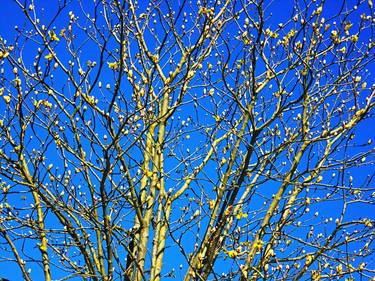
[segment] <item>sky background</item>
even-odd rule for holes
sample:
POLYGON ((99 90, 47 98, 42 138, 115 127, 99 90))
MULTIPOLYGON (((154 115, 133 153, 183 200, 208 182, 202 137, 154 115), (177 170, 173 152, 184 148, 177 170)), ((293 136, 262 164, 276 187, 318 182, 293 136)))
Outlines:
MULTIPOLYGON (((17 35, 15 26, 22 27, 25 25, 24 17, 18 6, 11 0, 1 0, 0 13, 0 33, 1 37, 9 42, 13 42, 17 35)), ((272 4, 272 15, 267 22, 271 26, 276 27, 279 22, 283 22, 290 18, 292 7, 289 1, 274 1, 272 4)), ((322 221, 331 217, 335 218, 340 210, 341 204, 337 202, 331 202, 322 204, 312 205, 310 213, 313 214, 318 211, 324 214, 315 219, 315 222, 322 221)), ((375 139, 374 131, 375 127, 373 118, 363 122, 356 130, 356 144, 362 144, 367 143, 369 139, 375 139)), ((41 22, 49 22, 49 20, 56 10, 56 1, 52 0, 48 1, 43 0, 35 1, 35 5, 40 15, 41 22)), ((185 272, 186 264, 183 260, 179 260, 178 249, 167 249, 171 254, 165 259, 166 269, 166 273, 175 267, 177 280, 179 280, 179 265, 183 264, 183 273, 185 272)), ((17 266, 7 263, 0 263, 0 277, 8 278, 10 281, 21 280, 17 266)), ((375 209, 372 205, 355 205, 349 215, 355 217, 366 217, 375 218, 374 213, 375 209)), ((54 25, 58 30, 66 24, 68 12, 71 10, 78 14, 80 9, 77 1, 73 1, 64 11, 54 25)), ((375 174, 373 164, 366 168, 354 169, 351 172, 359 182, 365 182, 367 176, 375 174)), ((329 18, 329 14, 335 14, 337 11, 336 1, 327 1, 324 12, 329 18)), ((194 115, 194 110, 193 106, 187 107, 177 114, 184 120, 194 115)), ((32 272, 33 280, 43 280, 42 271, 36 266, 31 266, 32 272)), ((23 56, 25 61, 32 62, 36 52, 31 48, 26 50, 23 56)), ((374 62, 368 68, 368 84, 374 84, 374 77, 372 74, 375 69, 374 62)), ((83 61, 93 55, 97 55, 94 49, 86 49, 82 55, 83 61)), ((202 140, 193 139, 193 142, 189 142, 183 143, 184 149, 189 148, 193 150, 196 144, 202 140)), ((264 194, 272 195, 273 188, 272 183, 268 183, 266 187, 270 189, 264 194)), ((226 260, 218 260, 217 266, 229 266, 226 260)), ((190 235, 191 243, 185 241, 192 249, 194 246, 194 235, 190 235)), ((366 10, 366 5, 362 5, 357 13, 360 14, 366 10)), ((374 260, 371 258, 369 267, 375 270, 374 260)), ((3 102, 0 106, 0 116, 5 109, 3 102)), ((102 77, 103 80, 111 76, 109 72, 102 77)), ((83 0, 83 5, 90 4, 90 0, 83 0)), ((348 0, 349 4, 357 2, 353 0, 348 0)), ((361 150, 363 148, 355 148, 353 152, 361 150)), ((177 219, 180 214, 176 212, 174 215, 177 219)), ((145 5, 149 2, 145 1, 140 5, 145 5)), ((264 203, 259 200, 259 207, 264 203)), ((39 254, 37 247, 34 253, 39 254)), ((60 82, 57 75, 55 81, 60 82)), ((152 45, 151 38, 149 44, 152 45)), ((322 226, 328 229, 330 228, 326 226, 322 226)), ((310 228, 306 226, 305 230, 310 228)))

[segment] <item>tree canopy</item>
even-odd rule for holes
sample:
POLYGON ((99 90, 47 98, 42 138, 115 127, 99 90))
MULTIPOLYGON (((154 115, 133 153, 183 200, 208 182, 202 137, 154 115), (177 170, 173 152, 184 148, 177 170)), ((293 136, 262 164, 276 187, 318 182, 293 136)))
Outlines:
POLYGON ((0 29, 0 268, 9 268, 8 279, 41 280, 185 280, 356 280, 369 279, 374 276, 374 170, 373 121, 375 87, 372 74, 374 70, 374 8, 371 0, 343 1, 199 0, 195 1, 73 0, 36 1, 6 0, 0 16, 12 10, 12 15, 0 29))

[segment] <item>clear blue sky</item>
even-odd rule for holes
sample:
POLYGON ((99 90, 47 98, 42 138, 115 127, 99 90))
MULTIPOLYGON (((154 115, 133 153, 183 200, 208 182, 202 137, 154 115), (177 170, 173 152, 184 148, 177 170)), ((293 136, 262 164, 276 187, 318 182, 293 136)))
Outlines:
MULTIPOLYGON (((2 0, 0 8, 0 33, 1 37, 9 42, 13 42, 17 36, 17 32, 15 26, 22 28, 26 23, 22 13, 13 0, 2 0)), ((272 2, 272 14, 267 23, 270 26, 275 28, 279 22, 284 22, 290 18, 292 6, 289 1, 280 0, 272 2)), ((311 218, 315 223, 322 222, 331 217, 335 218, 341 210, 341 203, 336 202, 317 205, 312 205, 310 213, 313 214, 318 211, 322 214, 316 218, 311 218)), ((375 139, 373 119, 364 122, 357 128, 355 144, 367 143, 369 139, 375 139)), ((48 1, 44 0, 34 1, 42 22, 48 23, 55 11, 57 1, 53 0, 48 1)), ((177 279, 179 281, 179 265, 182 264, 186 269, 186 263, 178 254, 179 250, 176 248, 170 248, 165 260, 166 268, 166 272, 175 267, 177 279)), ((22 280, 20 273, 17 266, 4 262, 0 263, 0 277, 8 278, 11 281, 22 280)), ((359 204, 352 207, 349 215, 353 217, 368 217, 374 219, 375 208, 367 204, 359 204)), ((71 10, 78 14, 80 9, 76 0, 73 0, 53 25, 57 31, 66 24, 68 12, 71 10)), ((370 175, 374 175, 374 167, 372 163, 370 166, 351 170, 351 174, 355 176, 358 186, 370 175)), ((328 19, 330 14, 334 14, 338 11, 337 1, 327 1, 324 12, 328 19)), ((24 57, 25 61, 31 64, 35 55, 35 48, 30 47, 25 49, 24 57)), ((32 265, 32 277, 37 281, 43 279, 42 271, 40 267, 32 265)), ((82 54, 83 62, 92 56, 98 56, 94 49, 86 48, 82 54)), ((191 106, 179 113, 182 119, 186 119, 190 116, 194 115, 194 108, 191 106)), ((368 77, 369 86, 375 82, 372 74, 375 70, 375 66, 373 62, 368 68, 369 72, 368 77)), ((195 145, 200 141, 194 140, 183 144, 185 149, 190 146, 193 152, 195 145)), ((269 196, 274 192, 272 183, 268 183, 267 188, 269 188, 264 195, 269 196)), ((367 12, 367 5, 361 5, 357 13, 367 12)), ((227 261, 219 260, 218 266, 224 265, 224 269, 228 265, 227 261)), ((0 103, 0 117, 5 110, 4 103, 0 103)), ((192 243, 187 243, 191 249, 194 245, 194 235, 191 235, 192 243)), ((82 0, 83 5, 91 5, 91 0, 82 0)), ((110 72, 103 74, 102 79, 110 78, 110 72)), ((322 230, 327 230, 331 228, 324 225, 318 226, 322 230)), ((374 260, 370 260, 370 268, 375 269, 374 260)), ((374 156, 370 155, 368 160, 374 163, 374 156)), ((360 147, 353 150, 355 153, 360 151, 364 148, 360 147)), ((39 251, 35 247, 35 256, 39 255, 39 251)), ((349 4, 355 3, 355 0, 348 0, 349 4)), ((302 231, 306 232, 309 228, 307 225, 302 231)), ((65 84, 65 81, 58 81, 57 84, 65 84)), ((365 34, 364 36, 371 37, 371 34, 365 34)), ((264 202, 259 201, 259 207, 264 202)), ((57 74, 55 81, 60 77, 57 74)), ((369 186, 375 186, 372 182, 369 186)), ((142 1, 142 5, 147 3, 142 1)), ((366 37, 361 39, 366 41, 366 37)), ((0 247, 0 257, 2 250, 0 247)), ((100 132, 105 134, 104 130, 100 132)))

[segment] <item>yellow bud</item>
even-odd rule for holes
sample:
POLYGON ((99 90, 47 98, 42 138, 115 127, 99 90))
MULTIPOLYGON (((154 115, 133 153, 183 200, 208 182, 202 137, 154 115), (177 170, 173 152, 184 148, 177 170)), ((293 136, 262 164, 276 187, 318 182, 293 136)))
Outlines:
POLYGON ((54 31, 49 31, 50 40, 53 41, 57 41, 58 42, 60 40, 57 36, 54 31))
POLYGON ((350 38, 351 42, 355 43, 358 42, 358 38, 359 40, 358 35, 352 35, 350 38))
POLYGON ((341 264, 337 266, 336 265, 336 270, 338 274, 341 274, 342 272, 342 264, 341 264))
POLYGON ((232 250, 228 251, 227 250, 227 254, 229 258, 234 258, 232 259, 236 258, 238 253, 236 252, 238 251, 232 250))
POLYGON ((10 103, 11 97, 7 95, 3 96, 3 98, 6 104, 8 105, 10 103))
POLYGON ((49 61, 53 59, 53 55, 54 54, 50 53, 44 57, 45 59, 49 60, 49 61))
POLYGON ((305 261, 305 265, 306 263, 307 265, 311 263, 313 260, 313 255, 307 255, 305 259, 306 259, 305 261))
POLYGON ((117 62, 110 62, 109 64, 108 62, 108 67, 113 70, 117 70, 118 67, 117 62))
POLYGON ((317 179, 316 182, 317 183, 321 182, 323 180, 323 176, 320 175, 317 179))
POLYGON ((315 12, 316 15, 322 14, 321 13, 323 9, 322 6, 321 6, 317 8, 315 12))

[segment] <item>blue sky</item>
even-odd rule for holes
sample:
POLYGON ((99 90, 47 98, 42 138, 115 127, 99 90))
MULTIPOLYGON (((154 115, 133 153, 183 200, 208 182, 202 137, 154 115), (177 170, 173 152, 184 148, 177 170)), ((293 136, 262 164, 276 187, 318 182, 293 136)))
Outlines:
MULTIPOLYGON (((192 157, 191 163, 186 167, 171 168, 180 164, 178 159, 171 157, 166 160, 167 169, 172 169, 171 175, 178 177, 181 173, 193 170, 195 164, 194 155, 204 151, 203 143, 209 139, 197 129, 203 123, 215 129, 215 121, 209 113, 216 110, 213 102, 205 99, 200 102, 208 109, 206 113, 198 112, 194 103, 194 98, 200 95, 203 87, 199 84, 206 78, 195 79, 196 84, 191 93, 186 98, 186 104, 176 112, 175 118, 169 127, 172 135, 178 136, 182 139, 174 149, 183 157, 192 157)), ((303 208, 295 211, 301 215, 302 227, 291 225, 287 229, 298 236, 302 236, 310 230, 311 225, 315 225, 317 230, 328 234, 334 227, 334 222, 329 222, 332 217, 334 221, 341 211, 342 203, 333 196, 331 200, 327 200, 318 204, 312 204, 308 216, 303 208), (319 216, 313 215, 319 211, 319 216)), ((189 192, 172 215, 172 221, 176 220, 183 216, 186 221, 192 216, 192 210, 201 209, 200 200, 206 201, 215 194, 214 187, 219 183, 222 170, 217 168, 217 162, 210 163, 201 181, 193 185, 198 192, 189 192), (192 205, 187 213, 180 209, 186 204, 192 205)), ((20 29, 29 28, 20 10, 12 0, 3 0, 0 12, 0 36, 9 42, 13 42, 17 36, 16 25, 20 29)), ((369 166, 349 169, 349 173, 344 173, 341 179, 330 179, 332 172, 323 173, 324 181, 333 184, 336 180, 338 185, 348 184, 349 175, 355 175, 355 184, 360 188, 364 185, 374 186, 372 181, 366 183, 367 175, 374 175, 374 155, 369 155, 367 160, 371 162, 369 166)), ((278 189, 278 181, 274 180, 261 185, 254 196, 252 205, 248 207, 249 218, 259 219, 259 214, 264 213, 263 202, 269 203, 272 196, 278 189)), ((293 6, 290 1, 274 1, 268 9, 266 25, 272 30, 276 30, 278 23, 287 21, 292 14, 293 6)), ((355 133, 356 137, 351 152, 346 156, 352 156, 370 148, 362 145, 375 138, 373 127, 373 117, 359 125, 355 133)), ((164 275, 174 268, 179 281, 179 265, 183 264, 182 277, 185 272, 187 264, 173 240, 169 238, 166 253, 164 275)), ((82 24, 86 24, 82 15, 77 1, 72 1, 56 20, 50 28, 56 27, 56 34, 67 25, 69 10, 81 17, 82 24)), ((49 1, 42 0, 34 2, 41 22, 48 23, 56 11, 57 1, 49 1)), ((345 219, 369 217, 375 220, 373 204, 365 204, 357 203, 352 205, 345 219)), ((69 88, 66 76, 60 71, 56 70, 52 79, 49 75, 45 80, 54 85, 66 95, 74 94, 69 88)), ((94 95, 99 99, 99 105, 106 106, 106 81, 113 82, 113 74, 109 69, 101 73, 99 81, 103 81, 103 88, 97 88, 94 95)), ((183 241, 188 251, 193 249, 197 233, 202 234, 207 220, 203 218, 201 226, 192 224, 190 233, 185 236, 183 241)), ((98 47, 91 43, 87 43, 78 53, 83 64, 89 59, 94 60, 99 57, 98 47)), ((1 275, 11 280, 21 280, 20 273, 17 267, 9 263, 3 262, 0 266, 1 275)), ((36 45, 29 41, 23 53, 23 58, 26 65, 31 67, 36 51, 36 45)), ((340 9, 336 1, 328 1, 325 6, 324 15, 328 19, 340 9)), ((132 147, 130 155, 135 158, 128 161, 134 166, 134 173, 139 165, 141 154, 140 149, 132 147)), ((52 145, 46 154, 49 161, 55 160, 54 166, 64 165, 58 157, 58 153, 52 145)), ((230 266, 228 259, 223 255, 217 260, 217 267, 225 272, 229 270, 230 266)), ((33 280, 42 280, 42 271, 39 265, 30 264, 33 280)), ((374 81, 372 74, 375 69, 373 62, 367 66, 368 72, 360 75, 367 78, 368 84, 372 85, 374 81)), ((237 34, 235 24, 227 35, 230 39, 230 48, 240 43, 233 39, 237 34)), ((314 192, 314 198, 327 195, 324 186, 310 187, 314 192)), ((362 4, 350 20, 355 21, 361 13, 368 13, 368 5, 362 4)), ((99 140, 109 133, 103 125, 97 124, 96 130, 99 140)), ((219 114, 223 110, 232 110, 230 97, 218 108, 219 114)), ((77 175, 73 183, 74 187, 84 186, 85 179, 77 175)), ((149 33, 145 38, 152 51, 157 45, 149 33)), ((77 42, 85 42, 86 38, 82 32, 77 30, 77 42)), ((370 32, 362 33, 360 40, 366 41, 373 36, 370 32)), ((52 226, 58 221, 50 214, 46 223, 52 226)), ((40 141, 35 139, 30 142, 29 148, 35 148, 40 145, 40 141)), ((91 1, 85 0, 82 5, 92 13, 91 1)), ((166 182, 166 189, 178 186, 177 181, 166 182)), ((148 2, 142 2, 138 14, 145 12, 148 2)), ((122 85, 124 92, 131 91, 130 85, 125 81, 122 85)), ((31 254, 39 255, 39 251, 30 242, 31 254)), ((16 194, 8 200, 17 204, 20 197, 16 194)), ((7 107, 1 102, 0 107, 0 114, 2 117, 7 107)), ((60 54, 64 54, 64 47, 60 44, 55 50, 60 54)), ((61 59, 65 64, 72 58, 68 56, 61 55, 61 59)), ((125 218, 122 223, 127 226, 132 224, 132 219, 125 218)), ((105 54, 108 61, 113 62, 115 54, 105 54)), ((130 144, 131 138, 127 137, 123 141, 124 148, 130 144)), ((286 159, 286 154, 274 164, 280 165, 286 159)), ((369 260, 369 268, 375 269, 373 258, 369 260)), ((318 145, 312 149, 320 152, 325 147, 318 145)), ((86 139, 83 144, 90 150, 90 140, 86 139)), ((236 49, 233 55, 242 55, 242 49, 236 49)), ((47 137, 46 132, 39 131, 39 138, 47 137)), ((345 151, 336 151, 337 157, 343 157, 345 151)), ((64 275, 61 271, 55 270, 55 277, 64 275)), ((213 55, 207 62, 216 63, 216 59, 213 55)), ((109 48, 114 48, 114 42, 112 38, 109 42, 109 48)), ((92 161, 100 159, 100 154, 92 156, 92 161)), ((11 75, 12 69, 6 68, 5 75, 11 75)), ((272 96, 272 91, 264 93, 267 98, 272 96)), ((215 51, 219 54, 226 49, 223 47, 215 51)), ((215 101, 221 100, 223 96, 214 96, 215 101)), ((217 83, 218 90, 223 89, 223 84, 217 83)), ((212 81, 221 75, 212 74, 212 81)), ((355 1, 348 1, 348 6, 353 6, 355 1)), ((263 111, 267 112, 275 105, 271 105, 263 111)), ((53 66, 46 63, 42 66, 46 68, 53 66)), ((301 200, 308 195, 301 193, 301 200)), ((189 13, 190 9, 188 5, 185 11, 189 13)), ((31 203, 28 197, 24 203, 31 203)), ((44 49, 43 56, 49 54, 44 49)), ((291 116, 299 111, 295 112, 287 113, 291 116)), ((93 150, 101 148, 95 145, 93 150)), ((240 221, 240 225, 249 223, 240 221)), ((302 166, 306 166, 310 163, 305 162, 302 166)), ((72 137, 67 132, 67 138, 72 137)), ((173 147, 173 137, 170 142, 173 147)), ((173 2, 176 7, 180 4, 173 2)), ((132 212, 127 213, 131 218, 132 212)), ((352 247, 357 248, 355 242, 352 247)), ((120 180, 120 176, 114 178, 120 180)))

